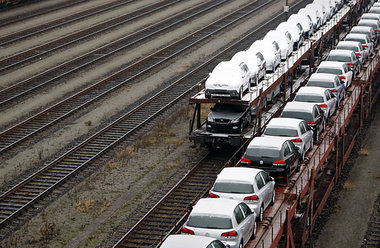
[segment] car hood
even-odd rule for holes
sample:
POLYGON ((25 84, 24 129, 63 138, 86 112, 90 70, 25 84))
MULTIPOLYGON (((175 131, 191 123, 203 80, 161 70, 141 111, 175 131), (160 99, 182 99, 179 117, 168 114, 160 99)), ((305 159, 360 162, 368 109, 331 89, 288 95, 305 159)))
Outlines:
POLYGON ((217 111, 219 112, 212 111, 208 114, 208 118, 213 120, 218 119, 222 119, 233 120, 241 118, 243 116, 244 112, 223 112, 217 111))

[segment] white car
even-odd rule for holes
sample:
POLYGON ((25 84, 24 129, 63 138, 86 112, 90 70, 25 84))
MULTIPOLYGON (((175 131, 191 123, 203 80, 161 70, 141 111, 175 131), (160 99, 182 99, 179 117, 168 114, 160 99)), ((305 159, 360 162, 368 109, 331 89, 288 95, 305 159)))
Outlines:
POLYGON ((256 232, 256 215, 249 207, 246 203, 232 199, 218 198, 201 198, 195 205, 189 215, 189 216, 182 229, 182 233, 195 235, 206 236, 219 239, 223 243, 231 248, 240 248, 245 246, 251 238, 255 238, 256 232))
POLYGON ((306 15, 306 16, 303 15, 293 14, 288 18, 288 22, 300 23, 302 27, 304 36, 304 38, 308 38, 314 33, 312 20, 311 20, 310 16, 306 15))
POLYGON ((362 65, 364 65, 366 62, 368 58, 366 50, 365 50, 360 42, 350 41, 341 41, 337 44, 336 49, 339 50, 350 50, 354 52, 358 57, 361 64, 362 65))
POLYGON ((315 33, 318 29, 320 26, 320 19, 317 18, 316 13, 316 12, 309 9, 308 9, 303 8, 298 11, 297 15, 304 15, 309 16, 310 20, 311 19, 313 27, 313 33, 315 33))
POLYGON ((226 247, 222 242, 217 239, 203 236, 192 235, 188 235, 172 234, 174 235, 169 235, 161 245, 160 248, 195 248, 193 247, 202 248, 226 248, 226 247))
POLYGON ((228 198, 243 201, 256 213, 257 221, 261 222, 263 219, 263 214, 265 210, 270 204, 274 204, 275 200, 275 185, 274 178, 269 176, 267 172, 259 169, 243 167, 226 167, 219 173, 215 182, 209 193, 209 197, 216 198, 228 198))
POLYGON ((349 50, 338 50, 334 49, 336 50, 331 50, 326 60, 326 61, 330 61, 345 62, 348 68, 353 71, 354 75, 360 73, 361 68, 361 64, 358 57, 353 51, 349 50))
POLYGON ((331 17, 330 14, 331 14, 329 6, 324 2, 322 1, 314 1, 312 4, 314 8, 317 8, 321 16, 321 23, 322 25, 326 23, 331 17))
POLYGON ((346 88, 350 87, 352 85, 353 75, 353 71, 349 70, 345 62, 326 61, 322 61, 318 67, 316 73, 328 73, 338 75, 344 82, 346 88))
POLYGON ((319 12, 319 8, 315 7, 313 4, 309 4, 305 6, 305 10, 308 11, 308 12, 312 18, 313 19, 315 19, 317 24, 317 29, 319 29, 322 25, 323 24, 322 21, 322 13, 319 12))
POLYGON ((262 136, 273 136, 286 137, 290 139, 299 149, 302 159, 304 159, 307 151, 313 149, 313 131, 309 127, 305 121, 301 119, 291 118, 272 118, 267 125, 265 130, 262 136))
POLYGON ((300 23, 290 22, 282 22, 277 26, 276 30, 280 32, 287 32, 291 34, 293 45, 293 50, 295 51, 299 49, 299 48, 303 43, 304 39, 302 26, 300 23))
POLYGON ((357 26, 365 26, 372 27, 374 30, 378 38, 379 38, 380 32, 380 20, 367 19, 364 19, 360 20, 357 24, 357 26))
POLYGON ((253 51, 261 50, 261 52, 264 57, 266 64, 266 71, 269 72, 274 72, 276 68, 281 62, 281 51, 279 46, 277 42, 276 41, 268 42, 267 42, 263 40, 257 40, 249 47, 248 51, 252 50, 253 51))
POLYGON ((343 39, 346 41, 356 41, 360 42, 365 50, 366 50, 367 56, 368 57, 372 56, 374 53, 374 44, 370 41, 369 37, 365 34, 354 33, 350 33, 343 39))
POLYGON ((344 82, 337 75, 324 73, 315 73, 310 76, 310 77, 306 85, 304 86, 309 87, 320 87, 330 89, 333 94, 335 95, 337 102, 337 106, 339 106, 340 102, 344 100, 345 96, 346 89, 344 85, 344 82))
POLYGON ((372 13, 364 13, 360 18, 360 20, 375 20, 380 21, 380 14, 372 13))
POLYGON ((232 61, 222 61, 217 65, 209 76, 205 83, 205 98, 218 97, 222 97, 235 98, 242 99, 244 91, 248 90, 250 86, 250 73, 248 67, 245 63, 241 62, 240 64, 232 61))
POLYGON ((257 85, 260 78, 260 69, 258 65, 256 60, 252 58, 252 55, 245 51, 240 51, 233 56, 230 61, 239 64, 243 63, 247 65, 249 73, 249 76, 250 86, 255 86, 257 85))
POLYGON ((280 47, 281 51, 281 60, 286 60, 291 53, 293 49, 293 45, 290 36, 286 36, 277 32, 278 31, 272 30, 266 34, 266 35, 263 40, 266 42, 271 43, 274 41, 276 41, 280 47))
POLYGON ((378 42, 377 36, 373 28, 368 26, 355 26, 351 28, 350 33, 352 33, 365 34, 369 36, 370 41, 374 43, 374 46, 377 46, 378 42))
POLYGON ((320 108, 324 111, 326 119, 327 120, 336 112, 337 100, 334 94, 328 89, 320 87, 301 87, 297 93, 295 97, 294 101, 299 102, 310 102, 318 104, 320 108))

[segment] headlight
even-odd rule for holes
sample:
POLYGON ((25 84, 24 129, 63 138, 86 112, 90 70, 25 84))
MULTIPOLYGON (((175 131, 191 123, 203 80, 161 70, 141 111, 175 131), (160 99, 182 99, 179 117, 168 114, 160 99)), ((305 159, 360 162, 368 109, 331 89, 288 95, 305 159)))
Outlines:
POLYGON ((231 120, 231 123, 235 124, 239 122, 239 119, 238 119, 231 120))

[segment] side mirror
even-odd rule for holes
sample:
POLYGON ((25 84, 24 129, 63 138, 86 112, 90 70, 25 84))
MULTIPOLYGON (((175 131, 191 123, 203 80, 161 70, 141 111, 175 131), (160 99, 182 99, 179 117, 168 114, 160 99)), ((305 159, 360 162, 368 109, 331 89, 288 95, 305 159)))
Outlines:
POLYGON ((270 181, 274 181, 274 178, 270 176, 269 179, 270 177, 270 181))

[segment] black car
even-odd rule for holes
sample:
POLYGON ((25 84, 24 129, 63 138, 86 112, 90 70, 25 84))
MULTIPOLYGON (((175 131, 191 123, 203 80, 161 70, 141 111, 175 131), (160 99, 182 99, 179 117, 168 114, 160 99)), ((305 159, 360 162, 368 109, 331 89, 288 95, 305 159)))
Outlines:
POLYGON ((261 169, 269 172, 271 176, 281 182, 288 183, 290 175, 294 172, 300 170, 301 161, 302 159, 298 148, 289 140, 285 137, 278 137, 264 136, 262 137, 255 137, 248 146, 241 160, 241 166, 261 169))
POLYGON ((242 133, 244 128, 247 124, 251 122, 251 108, 247 106, 221 103, 217 103, 214 107, 212 107, 207 119, 206 126, 206 130, 210 132, 214 132, 216 133, 220 132, 227 133, 242 133))
POLYGON ((324 131, 326 123, 325 115, 323 110, 317 104, 313 103, 299 102, 288 102, 284 108, 280 116, 280 117, 295 118, 301 119, 305 120, 308 125, 313 131, 315 140, 319 140, 319 135, 324 131))

